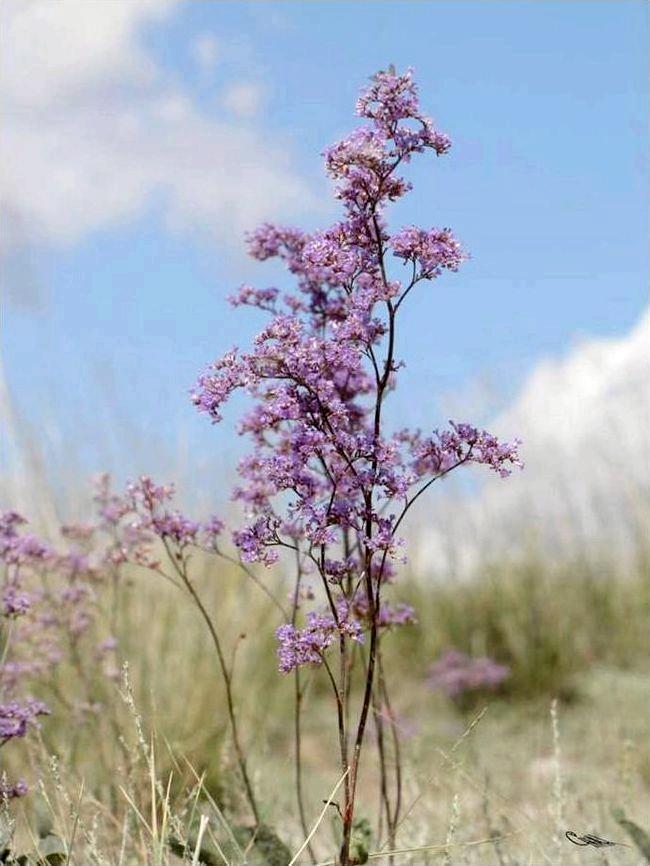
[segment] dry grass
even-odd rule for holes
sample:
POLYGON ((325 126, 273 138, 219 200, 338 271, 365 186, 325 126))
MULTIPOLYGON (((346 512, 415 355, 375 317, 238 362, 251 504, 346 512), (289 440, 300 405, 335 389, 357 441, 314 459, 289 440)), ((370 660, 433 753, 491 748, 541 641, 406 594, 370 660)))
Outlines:
MULTIPOLYGON (((646 653, 647 593, 643 576, 594 576, 546 572, 538 561, 522 575, 515 566, 490 575, 484 584, 426 588, 414 581, 406 593, 419 604, 420 625, 391 637, 396 646, 387 668, 404 740, 405 805, 396 863, 584 863, 586 853, 564 839, 562 827, 629 842, 610 812, 618 806, 639 823, 649 807, 646 653), (428 662, 449 642, 475 653, 488 652, 513 665, 511 692, 478 700, 472 713, 463 713, 423 684, 428 662), (555 739, 550 710, 555 696, 559 696, 555 739), (489 707, 472 728, 471 721, 485 703, 489 707)), ((17 849, 35 852, 41 845, 61 845, 67 863, 173 863, 193 859, 202 825, 202 863, 287 863, 287 849, 276 846, 271 829, 265 843, 252 839, 230 749, 221 686, 204 626, 187 598, 152 574, 132 572, 121 588, 118 637, 130 671, 130 687, 100 678, 88 658, 84 675, 72 664, 61 668, 44 695, 56 711, 44 722, 41 739, 12 750, 8 771, 29 760, 32 794, 17 808, 17 849), (97 711, 71 716, 62 702, 75 705, 90 698, 100 704, 97 711)), ((294 854, 303 842, 293 793, 291 680, 276 673, 272 632, 276 617, 263 593, 234 570, 206 560, 197 564, 201 589, 235 655, 235 687, 245 738, 266 823, 294 854)), ((305 715, 304 751, 308 821, 315 824, 338 777, 332 706, 316 671, 305 715)), ((366 752, 360 814, 375 826, 378 812, 376 748, 371 735, 366 752)), ((330 806, 313 836, 323 862, 335 851, 336 817, 330 806)), ((606 855, 611 864, 639 862, 632 849, 615 848, 606 855)), ((385 852, 384 839, 371 839, 370 851, 385 852)))

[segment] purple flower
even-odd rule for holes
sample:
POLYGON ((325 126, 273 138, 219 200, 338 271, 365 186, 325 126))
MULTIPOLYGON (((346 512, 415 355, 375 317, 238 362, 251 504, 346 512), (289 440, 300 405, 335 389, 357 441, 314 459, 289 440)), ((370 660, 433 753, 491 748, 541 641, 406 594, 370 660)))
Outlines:
POLYGON ((251 525, 233 533, 233 541, 239 549, 241 557, 244 562, 263 562, 267 567, 273 565, 279 557, 277 551, 271 548, 276 542, 274 522, 267 517, 261 517, 251 525))
POLYGON ((0 538, 5 537, 14 537, 17 533, 16 527, 27 523, 26 519, 17 512, 13 510, 0 512, 0 538))
POLYGON ((132 506, 136 511, 141 504, 148 510, 152 511, 156 508, 172 498, 174 494, 174 489, 173 485, 156 485, 149 476, 141 475, 137 482, 133 482, 127 485, 127 495, 130 500, 132 506))
POLYGON ((236 294, 228 298, 229 302, 235 307, 246 305, 256 307, 271 312, 275 312, 275 305, 279 292, 277 288, 257 289, 245 283, 238 289, 236 294))
POLYGON ((419 268, 419 278, 431 279, 437 277, 444 269, 456 271, 467 257, 449 229, 436 229, 426 230, 411 226, 402 229, 391 238, 391 245, 395 256, 415 263, 419 268))
POLYGON ((360 623, 346 615, 336 621, 331 614, 319 614, 312 612, 307 615, 307 625, 301 630, 290 624, 282 625, 276 629, 276 637, 278 641, 278 665, 280 672, 287 673, 297 667, 308 664, 320 665, 323 661, 325 652, 341 633, 355 641, 362 642, 363 636, 360 623))
POLYGON ((451 430, 435 431, 432 437, 423 438, 419 433, 413 434, 403 431, 399 436, 409 443, 413 460, 412 466, 418 476, 429 474, 438 475, 445 473, 462 464, 472 462, 486 465, 502 477, 510 475, 513 467, 523 468, 518 455, 519 439, 509 443, 501 443, 492 435, 466 424, 460 424, 450 421, 451 430))
POLYGON ((487 657, 473 658, 451 647, 443 653, 440 658, 431 668, 427 682, 430 688, 443 691, 449 698, 457 698, 468 692, 488 690, 495 690, 511 675, 509 666, 501 665, 487 657))
POLYGON ((17 528, 28 522, 15 511, 8 511, 0 513, 0 559, 9 565, 17 566, 36 563, 44 560, 53 553, 51 547, 31 533, 21 533, 17 528))
POLYGON ((14 584, 8 584, 4 589, 2 593, 2 612, 4 616, 11 617, 23 615, 30 609, 30 597, 27 593, 23 592, 14 584))
POLYGON ((183 546, 189 544, 194 543, 201 528, 199 523, 191 520, 184 516, 179 511, 175 511, 170 513, 165 512, 161 515, 152 517, 151 524, 155 533, 162 538, 169 538, 178 544, 183 546))
POLYGON ((280 257, 291 265, 295 256, 299 255, 304 243, 305 235, 300 229, 281 227, 266 223, 248 235, 247 240, 249 254, 260 262, 273 257, 280 257))
POLYGON ((381 605, 378 615, 378 624, 383 627, 412 624, 417 622, 415 609, 410 605, 402 603, 395 606, 390 605, 387 601, 381 605))
POLYGON ((13 701, 6 703, 0 703, 0 746, 11 739, 24 736, 27 731, 28 725, 33 724, 38 716, 49 714, 49 710, 41 701, 29 700, 23 703, 13 701))
POLYGON ((12 784, 0 777, 0 803, 7 800, 25 796, 28 792, 28 787, 25 781, 21 779, 12 784))

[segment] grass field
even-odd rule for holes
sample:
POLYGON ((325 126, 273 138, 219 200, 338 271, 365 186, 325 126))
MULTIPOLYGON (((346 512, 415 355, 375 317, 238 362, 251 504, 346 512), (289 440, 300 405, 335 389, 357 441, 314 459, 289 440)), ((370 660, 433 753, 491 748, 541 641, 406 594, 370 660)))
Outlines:
MULTIPOLYGON (((632 844, 611 810, 623 809, 628 818, 643 826, 650 807, 648 749, 648 592, 643 555, 634 574, 618 574, 614 568, 595 571, 580 561, 552 567, 538 557, 503 567, 488 566, 478 582, 435 582, 422 575, 406 577, 399 594, 418 608, 418 624, 382 638, 396 643, 386 665, 402 752, 403 806, 395 856, 390 861, 385 838, 377 833, 379 813, 377 739, 372 729, 365 750, 359 814, 369 825, 361 846, 379 863, 639 863, 641 855, 636 848, 582 849, 564 838, 565 829, 632 844), (475 656, 486 654, 509 666, 512 674, 498 694, 478 693, 461 707, 426 685, 428 667, 450 645, 475 656)), ((234 688, 247 751, 268 837, 253 840, 232 755, 223 691, 205 626, 186 597, 149 572, 130 571, 116 590, 101 595, 89 646, 105 635, 108 620, 115 625, 119 648, 113 667, 128 663, 128 687, 122 670, 102 675, 91 652, 77 646, 48 682, 34 682, 34 691, 53 707, 38 737, 18 744, 7 757, 7 773, 26 775, 33 791, 15 806, 15 851, 61 850, 62 863, 174 863, 183 860, 211 863, 288 863, 304 842, 294 795, 293 726, 293 679, 277 673, 273 632, 278 614, 254 584, 231 567, 207 559, 196 563, 197 584, 234 658, 234 688), (210 818, 197 848, 201 814, 210 818)), ((310 828, 325 811, 312 840, 317 857, 329 862, 336 850, 337 808, 323 805, 337 782, 336 735, 331 702, 321 670, 316 670, 307 693, 302 737, 306 813, 310 828)), ((296 862, 310 863, 306 850, 296 862)))

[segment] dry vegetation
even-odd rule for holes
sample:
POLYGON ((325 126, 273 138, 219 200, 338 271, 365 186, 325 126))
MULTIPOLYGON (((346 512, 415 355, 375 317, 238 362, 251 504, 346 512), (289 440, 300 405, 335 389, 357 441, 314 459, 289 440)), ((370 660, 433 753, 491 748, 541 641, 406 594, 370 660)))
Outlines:
MULTIPOLYGON (((419 624, 383 638, 399 644, 388 671, 403 739, 404 809, 398 848, 395 863, 531 863, 640 862, 636 848, 583 851, 563 838, 566 828, 631 843, 611 811, 618 808, 641 825, 648 813, 647 627, 648 599, 644 556, 634 574, 597 573, 578 562, 551 569, 537 556, 518 566, 487 567, 478 583, 435 583, 419 575, 406 581, 406 595, 417 604, 419 624), (462 710, 424 684, 428 665, 449 644, 476 655, 486 653, 510 665, 513 673, 501 694, 480 696, 462 710)), ((13 747, 7 768, 11 773, 28 765, 32 794, 11 808, 16 822, 14 850, 32 854, 61 851, 61 863, 174 863, 183 860, 210 863, 287 863, 304 841, 296 815, 292 758, 292 679, 277 674, 271 623, 276 615, 265 596, 237 570, 207 559, 197 565, 201 593, 214 612, 235 657, 235 686, 239 713, 267 828, 252 840, 229 742, 223 694, 206 631, 194 608, 176 589, 146 572, 131 571, 119 589, 117 627, 121 659, 128 664, 128 683, 100 677, 92 657, 76 658, 58 668, 50 683, 40 683, 38 696, 50 702, 54 715, 44 720, 40 737, 13 747)), ((335 738, 322 671, 315 671, 308 698, 312 705, 304 730, 305 783, 309 825, 316 823, 337 780, 332 760, 335 738)), ((367 743, 360 814, 376 829, 378 810, 376 745, 367 743)), ((313 840, 318 856, 326 863, 335 851, 336 813, 327 806, 313 840)), ((363 839, 370 853, 386 851, 384 838, 363 839)), ((114 599, 105 597, 103 615, 110 616, 114 599)), ((309 863, 305 851, 296 862, 309 863)))

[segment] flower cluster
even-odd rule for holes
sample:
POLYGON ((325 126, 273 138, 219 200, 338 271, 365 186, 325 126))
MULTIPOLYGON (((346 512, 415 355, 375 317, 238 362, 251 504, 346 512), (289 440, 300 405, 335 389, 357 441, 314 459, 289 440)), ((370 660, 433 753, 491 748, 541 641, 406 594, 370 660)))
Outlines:
POLYGON ((441 690, 450 698, 457 698, 468 692, 495 690, 510 676, 510 667, 499 664, 492 659, 487 657, 473 658, 455 649, 451 648, 444 652, 436 663, 431 667, 428 679, 428 684, 432 689, 441 690))
POLYGON ((301 630, 290 624, 282 625, 275 630, 279 645, 278 651, 279 669, 282 673, 287 673, 299 666, 309 664, 320 665, 323 661, 325 651, 339 635, 344 635, 357 642, 363 642, 362 630, 359 622, 349 616, 335 617, 329 614, 318 614, 311 611, 307 616, 307 625, 301 630))
POLYGON ((5 562, 9 566, 14 566, 17 572, 20 565, 45 560, 51 553, 51 548, 32 533, 22 532, 19 528, 27 522, 21 515, 14 511, 0 512, 0 560, 5 562))
POLYGON ((457 271, 460 266, 467 256, 463 251, 458 241, 454 238, 449 229, 436 229, 426 230, 411 226, 402 229, 392 237, 391 242, 392 251, 395 256, 414 263, 419 269, 419 279, 431 279, 440 275, 443 270, 457 271))
POLYGON ((486 431, 482 431, 468 424, 457 424, 450 420, 450 429, 441 432, 436 430, 431 437, 422 437, 419 431, 413 434, 403 430, 399 437, 409 444, 412 460, 412 467, 416 475, 431 473, 441 475, 465 463, 473 463, 484 464, 502 477, 510 475, 513 467, 523 467, 518 455, 519 440, 502 443, 486 431))
POLYGON ((443 133, 436 131, 430 119, 422 115, 420 111, 417 87, 413 79, 413 69, 408 69, 405 74, 399 75, 392 68, 387 71, 380 71, 373 76, 370 86, 362 93, 357 102, 357 115, 374 121, 376 128, 392 135, 407 153, 421 152, 426 148, 431 148, 439 155, 446 153, 452 145, 449 137, 443 133), (416 129, 412 130, 406 125, 400 125, 400 121, 416 121, 416 129))
POLYGON ((188 545, 213 551, 224 526, 223 521, 214 515, 206 521, 200 522, 189 518, 176 509, 169 510, 168 505, 176 494, 173 485, 160 486, 154 483, 150 477, 142 475, 136 482, 129 483, 124 499, 126 523, 121 529, 131 529, 134 540, 139 538, 139 543, 130 552, 126 550, 124 555, 141 564, 155 567, 156 562, 150 558, 150 545, 155 538, 168 543, 178 552, 182 552, 188 545))
POLYGON ((0 703, 0 746, 12 739, 24 737, 30 724, 33 724, 38 716, 49 714, 49 710, 41 701, 29 700, 22 703, 14 701, 6 703, 0 703))

